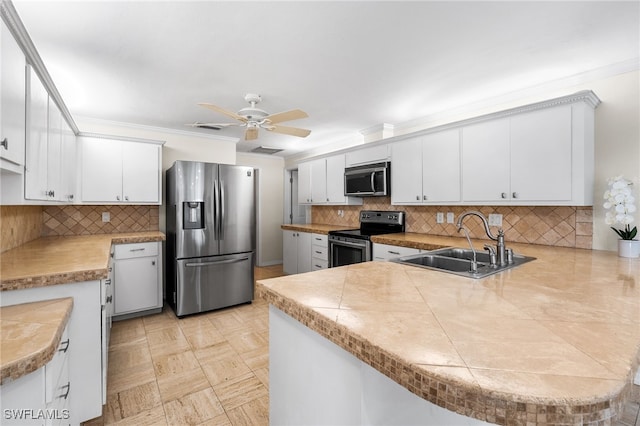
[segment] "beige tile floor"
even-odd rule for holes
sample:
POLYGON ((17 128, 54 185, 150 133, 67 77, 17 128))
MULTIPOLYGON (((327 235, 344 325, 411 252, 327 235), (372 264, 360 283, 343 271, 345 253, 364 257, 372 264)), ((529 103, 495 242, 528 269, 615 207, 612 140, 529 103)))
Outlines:
MULTIPOLYGON (((256 299, 253 303, 178 319, 170 308, 166 307, 161 314, 114 322, 111 335, 107 389, 107 403, 103 408, 103 416, 84 424, 93 426, 98 425, 269 425, 268 366, 268 304, 256 299)), ((256 268, 256 279, 282 275, 282 264, 271 267, 256 268)))

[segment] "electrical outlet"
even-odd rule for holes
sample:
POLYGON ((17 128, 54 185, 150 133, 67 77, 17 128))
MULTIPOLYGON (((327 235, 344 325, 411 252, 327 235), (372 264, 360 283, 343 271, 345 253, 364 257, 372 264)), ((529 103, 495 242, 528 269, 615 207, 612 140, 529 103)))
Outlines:
POLYGON ((447 212, 446 219, 448 221, 446 222, 451 224, 454 223, 454 213, 452 212, 447 212))
POLYGON ((489 225, 492 226, 502 226, 502 214, 489 214, 488 221, 489 225))
POLYGON ((436 217, 436 222, 439 224, 444 223, 444 214, 441 212, 437 212, 436 217))
POLYGON ((102 215, 102 222, 105 223, 110 222, 110 213, 108 212, 103 212, 102 215))

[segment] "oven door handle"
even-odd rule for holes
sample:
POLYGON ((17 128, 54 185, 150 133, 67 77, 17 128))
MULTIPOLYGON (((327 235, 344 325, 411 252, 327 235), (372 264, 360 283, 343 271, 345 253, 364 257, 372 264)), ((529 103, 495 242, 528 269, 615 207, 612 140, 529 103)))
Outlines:
POLYGON ((343 241, 331 241, 330 239, 330 245, 338 245, 350 247, 355 248, 366 248, 367 243, 366 242, 362 243, 355 243, 343 241))

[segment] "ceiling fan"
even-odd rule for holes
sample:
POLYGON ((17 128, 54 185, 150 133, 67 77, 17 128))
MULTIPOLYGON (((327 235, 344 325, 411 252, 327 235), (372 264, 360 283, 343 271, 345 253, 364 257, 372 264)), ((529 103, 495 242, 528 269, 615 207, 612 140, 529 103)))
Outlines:
POLYGON ((236 113, 229 111, 218 106, 207 103, 197 103, 201 106, 235 119, 240 123, 208 123, 196 122, 188 125, 194 127, 212 129, 218 130, 224 127, 235 126, 246 127, 245 136, 245 140, 255 140, 258 136, 258 131, 260 128, 278 133, 301 137, 307 137, 311 132, 310 130, 280 125, 281 122, 299 119, 309 117, 304 111, 297 109, 273 114, 269 114, 256 106, 262 99, 260 95, 256 94, 247 94, 244 98, 251 106, 243 108, 236 113))

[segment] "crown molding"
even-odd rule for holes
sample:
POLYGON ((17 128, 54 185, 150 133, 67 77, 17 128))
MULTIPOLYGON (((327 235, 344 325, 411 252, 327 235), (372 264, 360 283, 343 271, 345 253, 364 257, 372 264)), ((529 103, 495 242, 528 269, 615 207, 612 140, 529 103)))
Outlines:
MULTIPOLYGON (((150 132, 162 133, 181 136, 194 137, 202 138, 222 142, 238 143, 240 140, 239 138, 217 135, 213 135, 197 132, 152 126, 123 122, 113 121, 81 116, 77 116, 80 122, 92 123, 125 128, 150 132)), ((81 132, 83 134, 87 133, 81 132)))

